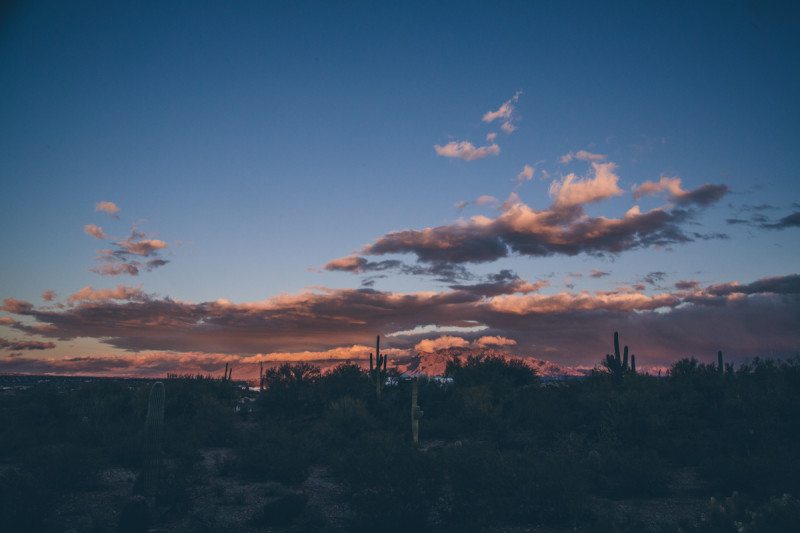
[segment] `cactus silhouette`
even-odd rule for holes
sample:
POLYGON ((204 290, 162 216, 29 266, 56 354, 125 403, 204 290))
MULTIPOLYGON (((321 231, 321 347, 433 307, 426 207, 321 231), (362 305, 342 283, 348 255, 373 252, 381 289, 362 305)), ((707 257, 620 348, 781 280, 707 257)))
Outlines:
POLYGON ((373 368, 373 354, 370 352, 370 374, 375 381, 376 391, 376 396, 379 401, 381 397, 381 393, 386 376, 386 368, 388 356, 380 353, 380 338, 379 334, 376 338, 375 364, 373 368))
MULTIPOLYGON (((603 365, 608 371, 612 375, 617 379, 620 380, 629 369, 628 360, 629 356, 628 351, 628 346, 624 346, 624 351, 622 357, 620 354, 619 333, 614 331, 614 355, 608 354, 602 362, 603 365)), ((632 366, 629 368, 635 372, 635 355, 631 354, 631 360, 632 366)))
POLYGON ((419 407, 417 403, 418 399, 418 380, 415 378, 412 383, 411 408, 411 423, 413 443, 417 445, 419 441, 419 421, 423 416, 423 412, 419 407))
POLYGON ((718 351, 718 372, 723 375, 724 371, 723 356, 722 351, 718 351))
POLYGON ((144 481, 142 485, 145 496, 153 496, 157 493, 159 480, 161 472, 163 431, 164 423, 164 411, 165 391, 163 382, 156 382, 151 387, 145 425, 144 456, 142 477, 144 481))

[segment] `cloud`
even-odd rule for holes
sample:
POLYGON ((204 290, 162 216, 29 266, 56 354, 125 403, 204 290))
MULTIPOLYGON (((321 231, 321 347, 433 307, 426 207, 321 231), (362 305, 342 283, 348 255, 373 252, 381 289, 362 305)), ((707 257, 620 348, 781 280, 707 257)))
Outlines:
MULTIPOLYGON (((607 350, 612 331, 619 331, 645 364, 665 364, 685 355, 713 356, 719 348, 738 358, 772 353, 777 356, 795 354, 800 338, 795 318, 800 314, 800 274, 759 279, 749 283, 725 283, 648 295, 631 288, 614 291, 505 294, 486 296, 459 288, 438 292, 385 292, 368 289, 327 289, 275 296, 262 301, 235 303, 224 300, 195 303, 149 297, 139 300, 84 300, 62 309, 36 308, 19 300, 5 301, 3 309, 26 318, 9 327, 56 341, 87 337, 121 350, 229 354, 241 357, 272 353, 325 352, 340 346, 369 345, 374 335, 405 331, 432 324, 438 328, 486 326, 469 337, 496 336, 517 340, 516 353, 545 356, 549 360, 594 365, 607 350)), ((413 348, 415 340, 395 335, 391 348, 400 350, 413 348)), ((432 350, 437 338, 420 347, 432 350)))
POLYGON ((95 212, 103 212, 115 218, 118 218, 118 214, 120 210, 118 206, 114 202, 108 201, 102 201, 95 204, 95 212))
POLYGON ((763 228, 768 229, 773 229, 780 230, 789 228, 794 227, 800 227, 800 212, 795 212, 782 218, 778 221, 774 223, 767 223, 762 225, 763 228))
POLYGON ((24 314, 29 312, 33 309, 33 305, 29 302, 12 298, 5 298, 1 307, 0 305, 0 310, 9 312, 15 314, 24 314))
POLYGON ((795 227, 800 227, 800 212, 794 212, 776 221, 770 221, 766 216, 759 214, 751 215, 749 219, 731 218, 726 219, 727 224, 742 224, 761 229, 772 230, 782 230, 795 227))
POLYGON ((654 271, 650 272, 643 277, 642 281, 650 285, 655 286, 664 280, 667 276, 666 272, 660 271, 654 271))
POLYGON ((57 293, 55 291, 51 290, 47 290, 42 293, 41 298, 45 301, 50 302, 54 301, 57 297, 57 293))
POLYGON ((32 350, 43 350, 52 349, 56 347, 55 343, 51 342, 29 341, 11 341, 0 337, 0 349, 6 349, 11 351, 32 350))
POLYGON ((578 160, 590 162, 596 162, 600 161, 605 160, 607 156, 603 154, 592 153, 585 150, 580 150, 576 152, 570 152, 560 157, 560 162, 563 164, 567 164, 574 160, 578 160))
POLYGON ((86 224, 84 227, 84 232, 88 235, 92 236, 98 239, 104 240, 108 238, 104 231, 101 227, 94 224, 86 224))
POLYGON ((493 155, 499 155, 500 151, 499 145, 493 143, 487 146, 477 147, 468 141, 452 141, 443 146, 437 145, 433 146, 438 156, 463 159, 467 161, 471 161, 487 157, 493 155))
POLYGON ((414 350, 417 352, 426 352, 428 353, 443 349, 455 347, 465 347, 469 346, 469 342, 466 339, 459 337, 445 335, 434 339, 424 339, 414 346, 414 350))
POLYGON ((674 285, 676 289, 681 290, 694 290, 699 288, 700 286, 699 282, 695 280, 678 280, 674 285))
POLYGON ((393 271, 400 274, 419 276, 431 276, 442 282, 453 282, 457 280, 469 280, 475 278, 465 267, 445 262, 436 262, 429 264, 421 264, 409 265, 399 260, 370 261, 363 257, 354 255, 332 260, 323 266, 323 270, 348 272, 359 274, 378 272, 393 271))
MULTIPOLYGON (((111 242, 112 248, 98 251, 98 257, 99 265, 90 270, 104 276, 137 275, 143 270, 150 271, 170 263, 160 257, 159 253, 168 247, 167 243, 163 240, 152 238, 143 232, 134 227, 129 236, 121 240, 111 242), (138 258, 151 258, 145 261, 138 258)), ((102 237, 95 235, 96 237, 107 239, 104 233, 102 237)))
POLYGON ((494 144, 495 141, 498 133, 492 132, 486 135, 486 141, 491 144, 494 144))
POLYGON ((550 285, 546 280, 540 280, 535 283, 531 283, 524 280, 511 270, 505 269, 496 274, 488 274, 481 283, 466 285, 461 284, 457 285, 450 285, 451 289, 458 290, 485 297, 489 297, 503 294, 524 293, 536 292, 550 285))
POLYGON ((598 163, 591 163, 593 170, 593 177, 581 179, 574 174, 569 174, 561 180, 552 182, 549 191, 554 198, 556 207, 567 207, 592 203, 623 194, 622 190, 617 185, 619 178, 614 172, 616 167, 615 163, 598 163))
POLYGON ((610 275, 610 273, 609 272, 596 269, 592 269, 590 273, 590 277, 595 278, 600 278, 605 277, 610 275))
POLYGON ((89 270, 104 276, 116 276, 125 274, 135 276, 139 274, 139 269, 137 265, 138 264, 122 262, 118 263, 109 262, 105 262, 89 270))
POLYGON ((517 118, 514 112, 515 110, 515 104, 517 103, 522 92, 518 91, 510 99, 506 101, 495 111, 489 111, 484 114, 482 118, 483 122, 491 123, 498 119, 502 121, 501 129, 507 133, 512 133, 516 128, 513 123, 517 118))
POLYGON ((0 326, 10 326, 16 323, 16 321, 10 317, 8 317, 2 316, 4 317, 0 317, 0 326))
POLYGON ((505 337, 497 336, 482 336, 475 341, 475 345, 479 347, 498 346, 513 346, 517 345, 517 341, 505 337))
POLYGON ((682 188, 682 180, 679 178, 671 178, 663 175, 658 182, 647 181, 640 185, 634 186, 633 190, 634 198, 638 199, 644 196, 658 194, 662 192, 667 192, 669 200, 679 205, 685 206, 690 205, 707 206, 716 202, 726 195, 729 189, 726 185, 718 184, 709 184, 703 185, 691 191, 687 191, 682 188))
POLYGON ((496 197, 489 195, 482 195, 474 200, 475 205, 482 206, 490 205, 491 206, 498 206, 501 202, 496 197))
MULTIPOLYGON (((369 359, 370 353, 374 353, 374 347, 363 345, 353 345, 349 346, 335 347, 327 350, 321 351, 279 352, 273 352, 265 354, 258 354, 243 358, 241 363, 250 363, 269 362, 273 363, 294 362, 313 362, 336 361, 365 361, 369 359)), ((404 356, 408 355, 407 350, 402 350, 391 348, 382 347, 381 353, 390 356, 404 356)))
POLYGON ((529 208, 515 192, 501 205, 501 212, 497 217, 475 216, 442 226, 394 231, 384 235, 361 250, 362 255, 414 254, 421 263, 473 263, 490 262, 515 254, 534 257, 586 254, 595 255, 617 254, 624 251, 650 247, 663 247, 700 240, 728 238, 723 233, 686 232, 684 228, 693 223, 700 210, 722 197, 727 190, 727 186, 705 185, 693 191, 684 191, 679 200, 670 204, 644 212, 637 206, 633 206, 620 218, 586 215, 583 206, 623 194, 613 162, 591 162, 591 175, 582 178, 572 174, 551 183, 550 190, 553 202, 549 208, 539 211, 529 208))
POLYGON ((516 177, 516 182, 519 184, 526 182, 524 181, 529 181, 533 178, 534 174, 534 168, 531 166, 526 164, 516 177))
POLYGON ((67 302, 73 304, 79 302, 101 301, 108 300, 142 300, 145 296, 140 287, 130 287, 122 285, 118 285, 114 288, 102 289, 95 289, 90 286, 86 286, 68 297, 67 302))

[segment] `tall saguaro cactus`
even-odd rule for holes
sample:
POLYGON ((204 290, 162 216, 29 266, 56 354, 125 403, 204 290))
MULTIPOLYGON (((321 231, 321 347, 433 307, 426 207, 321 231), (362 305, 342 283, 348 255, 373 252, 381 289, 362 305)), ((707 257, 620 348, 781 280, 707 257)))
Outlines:
POLYGON ((418 381, 416 377, 412 382, 411 407, 411 423, 413 443, 417 445, 419 441, 419 421, 423 416, 423 412, 418 405, 418 381))
POLYGON ((724 371, 723 356, 722 351, 718 351, 718 372, 723 375, 724 371))
MULTIPOLYGON (((609 372, 617 379, 621 379, 624 374, 629 371, 628 358, 628 345, 624 346, 624 351, 622 357, 620 354, 619 333, 614 331, 614 356, 607 354, 605 359, 602 363, 609 372)), ((631 354, 631 365, 630 370, 635 371, 635 355, 631 354)))
POLYGON ((373 354, 370 352, 370 375, 375 380, 376 392, 376 396, 379 401, 381 397, 381 393, 386 376, 386 368, 388 356, 380 353, 380 338, 379 334, 376 339, 375 363, 373 367, 373 354))
POLYGON ((146 496, 156 496, 162 464, 165 390, 163 382, 155 382, 151 387, 145 424, 145 430, 143 472, 143 491, 146 496))
POLYGON ((263 361, 261 361, 260 364, 260 370, 259 391, 263 393, 264 387, 264 378, 263 361))

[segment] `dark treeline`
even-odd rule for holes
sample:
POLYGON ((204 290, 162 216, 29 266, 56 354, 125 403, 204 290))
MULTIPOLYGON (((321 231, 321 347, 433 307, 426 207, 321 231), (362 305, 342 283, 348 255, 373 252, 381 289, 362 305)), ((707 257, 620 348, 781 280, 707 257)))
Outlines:
POLYGON ((604 369, 582 379, 543 384, 525 364, 494 358, 454 359, 446 369, 452 383, 418 380, 418 410, 412 410, 412 382, 390 380, 376 386, 375 375, 347 362, 326 373, 306 363, 270 368, 264 373, 264 392, 250 392, 228 379, 172 377, 163 381, 163 422, 158 420, 160 393, 148 382, 92 381, 66 389, 44 384, 0 396, 0 518, 8 531, 142 531, 150 527, 182 531, 257 530, 453 531, 541 527, 562 530, 613 531, 790 531, 800 520, 800 381, 799 361, 754 360, 738 367, 702 364, 693 359, 679 360, 663 378, 636 373, 610 356, 604 369), (323 472, 344 509, 338 514, 316 505, 313 480, 323 472), (115 491, 108 471, 134 472, 129 485, 115 491), (412 420, 419 424, 419 445, 412 443, 412 420), (251 487, 233 497, 232 487, 251 487), (207 450, 221 450, 209 463, 207 450))

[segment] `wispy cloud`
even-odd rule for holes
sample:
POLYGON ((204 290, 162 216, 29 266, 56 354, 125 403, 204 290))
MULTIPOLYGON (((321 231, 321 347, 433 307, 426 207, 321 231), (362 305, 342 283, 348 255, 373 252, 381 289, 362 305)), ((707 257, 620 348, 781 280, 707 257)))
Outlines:
POLYGON ((560 162, 563 164, 567 164, 574 160, 578 160, 590 162, 596 162, 600 161, 605 160, 607 156, 603 154, 594 153, 584 150, 580 150, 576 152, 570 152, 560 157, 560 162))
POLYGON ((657 182, 647 181, 639 185, 634 186, 633 190, 634 198, 638 199, 644 196, 658 194, 662 192, 667 192, 669 200, 679 205, 693 205, 706 206, 716 202, 728 193, 729 189, 726 185, 718 184, 707 184, 690 191, 682 189, 682 182, 681 178, 674 178, 663 176, 657 182))
POLYGON ((517 119, 515 112, 515 106, 523 92, 519 91, 510 98, 510 99, 503 102, 497 110, 487 112, 483 115, 482 120, 487 123, 491 123, 498 119, 502 122, 501 129, 505 132, 509 134, 516 130, 514 123, 517 119))
POLYGON ((451 158, 458 158, 467 161, 472 161, 494 155, 499 155, 500 151, 500 146, 493 143, 489 145, 477 147, 468 141, 452 141, 443 146, 437 145, 434 146, 435 151, 439 156, 451 158))
POLYGON ((55 343, 51 342, 29 341, 17 341, 0 338, 0 349, 4 349, 12 351, 31 350, 45 350, 52 349, 56 347, 55 343))
POLYGON ((114 241, 98 227, 90 224, 85 227, 85 232, 99 239, 108 240, 112 248, 99 250, 97 259, 99 264, 90 270, 104 276, 137 275, 143 270, 150 271, 170 263, 160 257, 160 252, 169 247, 165 241, 153 238, 134 227, 128 237, 114 241))

